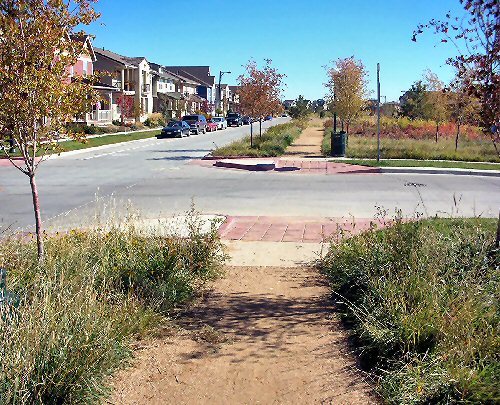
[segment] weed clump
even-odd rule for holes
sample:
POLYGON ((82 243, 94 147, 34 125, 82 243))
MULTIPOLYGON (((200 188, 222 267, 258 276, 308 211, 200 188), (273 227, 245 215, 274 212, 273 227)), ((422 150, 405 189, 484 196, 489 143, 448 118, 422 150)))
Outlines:
POLYGON ((343 319, 352 332, 353 341, 357 347, 362 366, 372 371, 378 379, 378 389, 387 402, 396 404, 435 403, 494 403, 500 401, 500 299, 500 253, 494 246, 495 221, 475 219, 454 219, 450 220, 429 220, 404 223, 399 220, 390 228, 382 231, 373 229, 361 235, 331 246, 321 265, 322 270, 328 277, 343 319))

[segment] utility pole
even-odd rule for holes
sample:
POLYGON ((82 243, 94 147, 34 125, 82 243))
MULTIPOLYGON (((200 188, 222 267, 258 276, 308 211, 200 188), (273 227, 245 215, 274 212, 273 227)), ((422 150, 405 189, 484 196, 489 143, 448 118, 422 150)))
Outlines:
POLYGON ((381 161, 380 160, 380 63, 377 63, 377 162, 381 161))
MULTIPOLYGON (((221 81, 223 74, 231 74, 231 72, 229 71, 226 72, 220 71, 219 74, 218 90, 219 100, 219 104, 218 108, 221 109, 222 101, 221 85, 221 81)), ((223 111, 223 106, 222 109, 223 111)))

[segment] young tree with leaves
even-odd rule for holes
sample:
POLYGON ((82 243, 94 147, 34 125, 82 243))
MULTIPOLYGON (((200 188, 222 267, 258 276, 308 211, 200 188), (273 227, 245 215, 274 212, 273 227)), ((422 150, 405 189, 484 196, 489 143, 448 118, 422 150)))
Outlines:
POLYGON ((437 144, 439 137, 439 129, 441 124, 448 121, 450 117, 449 106, 449 93, 446 91, 444 82, 441 81, 438 76, 429 69, 424 73, 426 88, 427 90, 424 94, 424 117, 433 121, 434 121, 436 127, 435 136, 435 141, 437 144))
POLYGON ((351 57, 334 61, 332 67, 326 67, 328 76, 328 81, 325 85, 329 91, 328 97, 332 109, 346 126, 346 132, 349 133, 349 126, 361 113, 365 105, 368 94, 367 87, 367 74, 364 66, 361 60, 356 60, 353 55, 351 57))
MULTIPOLYGON (((23 160, 23 165, 17 162, 4 150, 13 165, 29 178, 35 216, 35 223, 38 247, 38 256, 41 261, 44 255, 43 234, 39 197, 36 181, 36 172, 47 151, 57 147, 57 139, 60 133, 66 132, 65 125, 75 117, 85 115, 99 100, 99 95, 91 86, 96 77, 70 77, 69 68, 74 65, 83 51, 81 39, 85 33, 76 30, 81 26, 89 24, 97 19, 98 15, 93 9, 92 4, 96 0, 0 0, 0 139, 2 146, 7 139, 12 138, 19 149, 23 160)), ((75 138, 83 137, 83 134, 68 133, 75 138)))
POLYGON ((302 95, 299 95, 299 96, 295 101, 294 105, 289 108, 289 115, 293 118, 301 118, 306 117, 310 112, 311 114, 311 105, 310 101, 305 99, 302 95))
POLYGON ((116 102, 117 105, 120 109, 121 124, 124 125, 125 123, 125 118, 129 118, 134 116, 134 111, 135 103, 134 98, 133 96, 121 94, 117 97, 116 102))
POLYGON ((480 106, 478 99, 468 93, 463 81, 458 76, 449 84, 449 107, 450 117, 454 122, 457 128, 455 139, 455 150, 458 150, 459 139, 461 132, 461 127, 467 123, 476 123, 479 119, 480 106))
POLYGON ((431 29, 440 36, 442 43, 452 43, 459 54, 455 57, 447 59, 447 63, 456 68, 458 77, 462 80, 464 90, 469 94, 477 98, 481 107, 480 112, 481 123, 484 132, 488 133, 499 156, 500 156, 500 133, 497 129, 500 121, 500 2, 496 0, 459 0, 464 8, 465 16, 452 16, 449 12, 443 20, 432 20, 425 24, 420 24, 414 32, 412 40, 416 41, 417 37, 427 29, 431 29))
POLYGON ((401 110, 401 116, 403 116, 413 120, 418 119, 426 119, 425 98, 427 90, 427 86, 421 79, 412 84, 411 88, 405 92, 403 96, 400 98, 401 110))
MULTIPOLYGON (((257 64, 254 60, 250 60, 244 67, 246 72, 238 77, 238 91, 240 111, 244 114, 261 119, 265 116, 276 114, 283 112, 283 106, 281 102, 282 95, 284 74, 279 73, 277 69, 271 66, 272 62, 270 59, 265 59, 265 64, 263 68, 259 68, 257 64)), ((251 135, 251 143, 254 143, 251 135)), ((251 125, 251 134, 252 136, 252 123, 251 125)))

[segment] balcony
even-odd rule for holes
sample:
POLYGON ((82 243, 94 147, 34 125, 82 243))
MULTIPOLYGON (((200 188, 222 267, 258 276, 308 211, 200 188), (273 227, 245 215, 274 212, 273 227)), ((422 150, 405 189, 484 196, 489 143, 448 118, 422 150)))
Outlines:
POLYGON ((91 119, 92 121, 103 122, 111 122, 112 120, 112 111, 110 110, 96 110, 98 111, 93 111, 91 115, 91 119))

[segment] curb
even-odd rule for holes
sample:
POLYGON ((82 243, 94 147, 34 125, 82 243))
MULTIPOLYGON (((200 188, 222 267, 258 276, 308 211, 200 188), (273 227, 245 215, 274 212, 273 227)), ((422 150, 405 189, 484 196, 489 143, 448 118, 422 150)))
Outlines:
POLYGON ((274 170, 276 165, 273 160, 257 160, 250 163, 241 161, 233 160, 217 160, 214 166, 220 167, 238 169, 246 170, 251 171, 269 171, 274 170))
POLYGON ((473 176, 496 177, 500 177, 500 171, 492 170, 467 169, 455 168, 432 168, 428 167, 424 168, 410 167, 380 167, 379 169, 381 174, 425 174, 452 175, 473 176))

